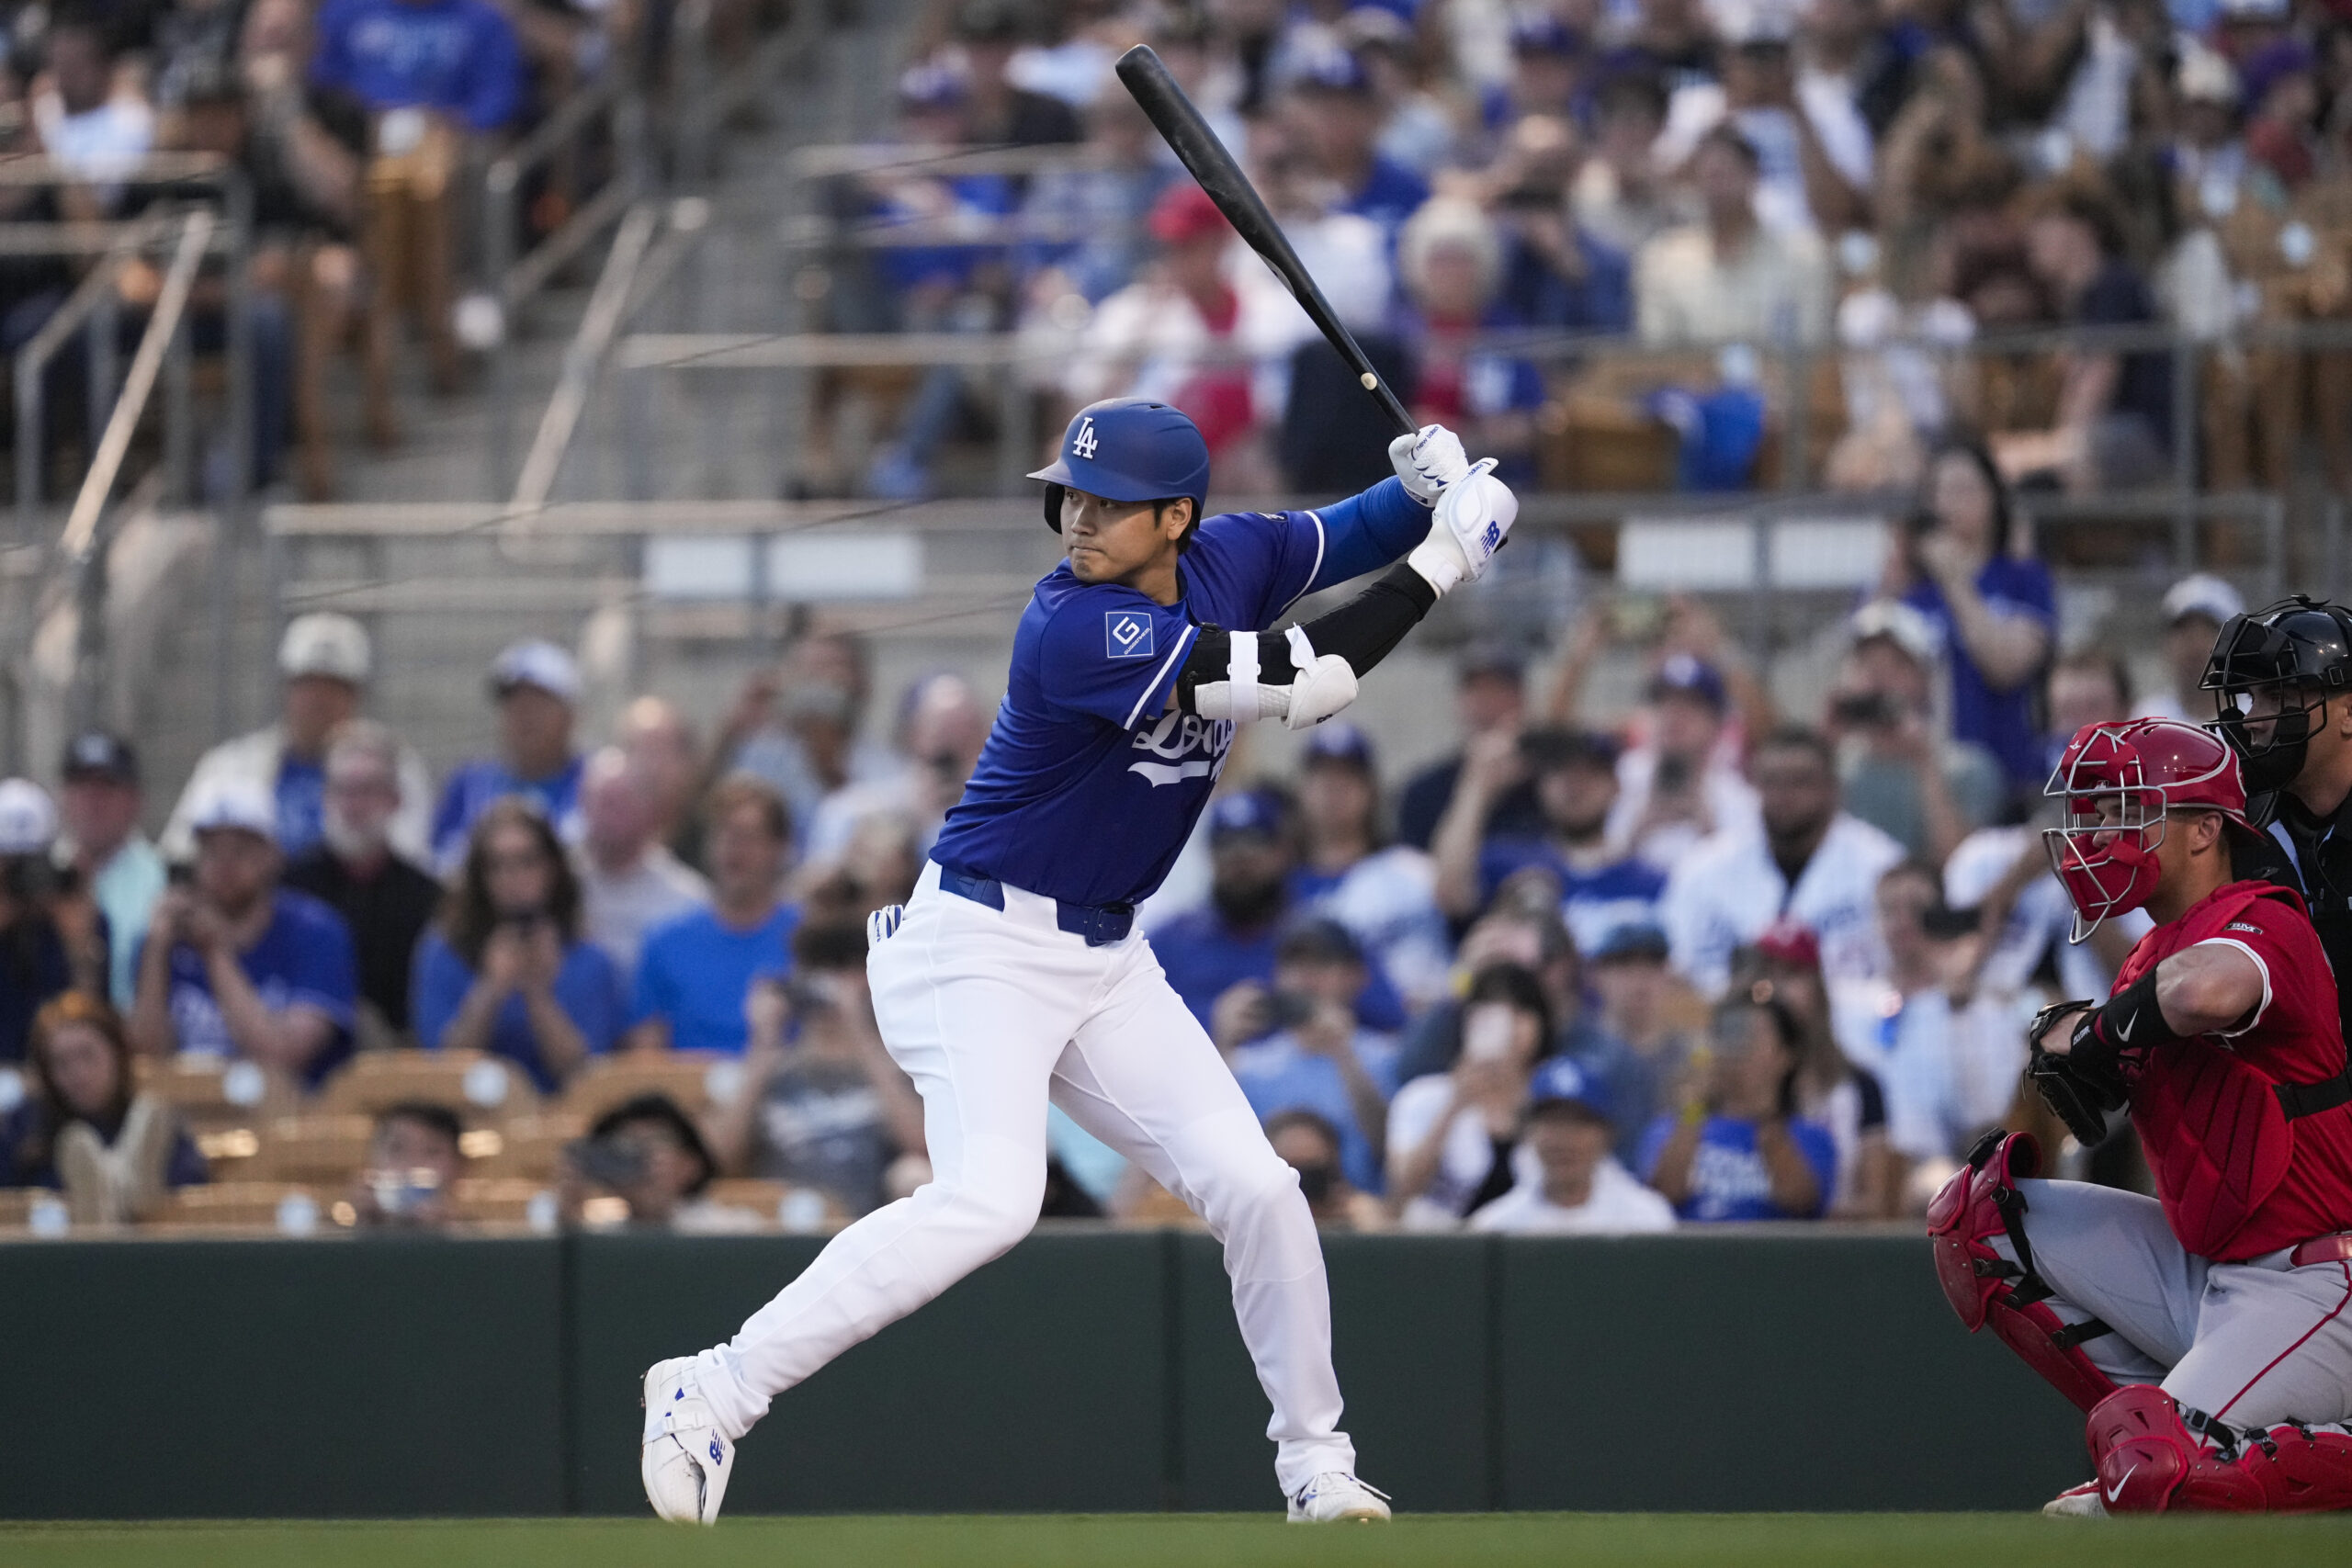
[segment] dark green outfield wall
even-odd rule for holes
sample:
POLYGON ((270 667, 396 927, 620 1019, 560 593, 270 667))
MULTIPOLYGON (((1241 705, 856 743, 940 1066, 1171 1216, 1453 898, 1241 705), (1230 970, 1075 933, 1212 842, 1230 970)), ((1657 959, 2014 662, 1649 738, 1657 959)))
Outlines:
MULTIPOLYGON (((720 1339, 815 1254, 814 1241, 600 1235, 560 1239, 31 1243, 0 1247, 0 1429, 12 1435, 0 1473, 0 1517, 638 1513, 638 1380, 650 1360, 720 1339)), ((2077 1416, 1990 1338, 1964 1337, 1935 1287, 1920 1239, 1820 1234, 1574 1241, 1330 1236, 1338 1361, 1364 1473, 1414 1510, 2025 1508, 2086 1474, 2077 1416)), ((1264 1404, 1234 1328, 1216 1247, 1202 1235, 1048 1230, 785 1396, 742 1450, 729 1511, 1260 1509, 1274 1506, 1264 1404)))

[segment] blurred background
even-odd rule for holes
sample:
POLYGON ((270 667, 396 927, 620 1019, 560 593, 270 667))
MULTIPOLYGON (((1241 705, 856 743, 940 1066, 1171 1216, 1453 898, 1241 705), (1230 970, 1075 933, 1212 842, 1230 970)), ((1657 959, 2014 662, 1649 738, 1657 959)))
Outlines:
MULTIPOLYGON (((0 335, 11 354, 13 497, 0 572, 0 1226, 16 1233, 492 1227, 824 1232, 925 1179, 920 1105, 877 1042, 863 989, 864 914, 905 896, 988 731, 1018 609, 1057 553, 1028 480, 1075 408, 1108 395, 1165 398, 1204 428, 1220 510, 1315 505, 1388 473, 1372 402, 1170 156, 1109 73, 1119 51, 1151 42, 1244 162, 1310 268, 1419 419, 1448 423, 1525 498, 1514 547, 1390 660, 1343 723, 1240 736, 1196 840, 1143 919, 1164 963, 1334 1229, 1623 1232, 1759 1220, 1842 1225, 1912 1217, 1984 1127, 2036 1120, 2013 1092, 2036 1006, 2104 992, 2131 923, 2076 947, 2033 829, 2054 746, 2089 720, 2208 712, 2196 686, 2215 632, 2245 604, 2337 585, 2352 421, 2352 16, 2317 0, 72 0, 10 10, 0 76, 0 335), (1758 1154, 1770 1125, 1790 1129, 1804 1168, 1758 1154)), ((1181 1204, 1058 1120, 1049 1215, 1183 1224, 1181 1204)), ((2051 1138, 2064 1172, 2144 1186, 2128 1127, 2092 1149, 2051 1138)))

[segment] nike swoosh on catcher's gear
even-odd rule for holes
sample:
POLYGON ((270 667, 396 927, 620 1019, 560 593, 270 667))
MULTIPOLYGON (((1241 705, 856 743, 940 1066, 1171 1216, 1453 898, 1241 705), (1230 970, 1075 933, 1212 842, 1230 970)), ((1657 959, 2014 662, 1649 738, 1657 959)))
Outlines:
POLYGON ((2117 1500, 2122 1489, 2128 1483, 2132 1474, 2136 1472, 2137 1467, 2136 1463, 2125 1472, 2124 1475, 2118 1480, 2112 1488, 2106 1490, 2105 1494, 2106 1501, 2111 1504, 2117 1500))

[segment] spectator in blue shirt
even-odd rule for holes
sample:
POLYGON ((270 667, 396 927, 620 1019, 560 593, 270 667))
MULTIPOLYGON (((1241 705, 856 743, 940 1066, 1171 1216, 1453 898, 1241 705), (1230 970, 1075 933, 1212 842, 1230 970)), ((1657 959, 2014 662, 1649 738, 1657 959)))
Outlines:
POLYGON ((490 0, 327 0, 316 18, 317 48, 310 71, 314 87, 348 92, 373 113, 416 107, 442 113, 478 133, 498 130, 514 118, 526 85, 515 30, 490 0))
POLYGON ((2039 791, 2046 769, 2033 712, 2034 686, 2052 652, 2055 615, 2054 590, 2047 566, 2031 555, 1992 459, 1979 446, 1954 443, 1939 451, 1928 466, 1922 509, 1903 529, 1889 553, 1881 594, 1910 605, 1927 616, 1943 641, 1952 739, 1982 745, 1997 759, 2012 791, 2039 791))
POLYGON ((1580 951, 1590 951, 1620 925, 1654 922, 1666 875, 1654 865, 1613 846, 1606 831, 1619 795, 1617 743, 1606 734, 1546 728, 1514 737, 1503 732, 1473 739, 1454 797, 1432 843, 1441 907, 1455 920, 1466 921, 1487 907, 1508 879, 1533 874, 1546 880, 1580 951), (1481 829, 1503 791, 1532 775, 1545 827, 1541 836, 1482 835, 1481 829))
POLYGON ((239 1057, 314 1086, 350 1054, 357 969, 351 938, 341 918, 316 898, 280 886, 276 802, 258 785, 228 780, 197 804, 190 817, 197 855, 192 883, 170 887, 158 902, 141 947, 130 1035, 140 1051, 157 1057, 181 1053, 239 1057))
POLYGON ((108 963, 108 935, 104 915, 84 893, 63 899, 51 857, 58 829, 57 810, 47 792, 27 779, 0 779, 0 1062, 23 1060, 35 1013, 45 1002, 72 987, 102 989, 108 963))
POLYGON ((582 939, 580 886, 551 826, 528 801, 511 796, 492 803, 481 816, 441 918, 418 944, 411 1013, 418 1040, 427 1049, 482 1050, 514 1061, 545 1091, 554 1090, 591 1055, 609 1051, 620 1032, 623 998, 617 970, 602 949, 582 939))
POLYGON ((1331 919, 1310 919, 1290 928, 1278 942, 1272 989, 1254 980, 1240 981, 1217 999, 1211 1033, 1261 1122, 1292 1109, 1316 1111, 1340 1131, 1344 1174, 1355 1188, 1377 1193, 1381 1189, 1387 1103, 1396 1086, 1397 1044, 1393 1035, 1363 1029, 1353 1012, 1370 976, 1364 953, 1346 927, 1331 919))
POLYGON ((460 763, 445 786, 433 828, 435 859, 446 875, 467 852, 476 820, 493 801, 518 795, 532 802, 566 842, 578 838, 578 789, 583 764, 573 745, 574 714, 581 686, 576 664, 565 650, 550 643, 537 640, 514 643, 500 653, 489 674, 490 694, 496 705, 501 755, 460 763))
POLYGON ((1720 1006, 1714 1014, 1710 1079, 1700 1116, 1659 1115, 1642 1145, 1640 1165, 1645 1181, 1673 1202, 1680 1219, 1702 1222, 1812 1219, 1824 1213, 1835 1186, 1838 1156, 1828 1130, 1795 1114, 1804 1027, 1787 1007, 1773 999, 1757 1001, 1742 995, 1720 1006))
POLYGON ((0 1119, 0 1187, 40 1187, 64 1190, 71 1217, 83 1223, 136 1221, 159 1202, 164 1188, 202 1183, 209 1178, 205 1162, 168 1103, 138 1090, 123 1021, 97 995, 70 990, 44 1006, 32 1023, 28 1092, 20 1103, 0 1119))
POLYGON ((629 1042, 633 1048, 744 1053, 751 1030, 748 1010, 756 983, 787 976, 793 969, 790 942, 802 911, 783 896, 792 841, 791 816, 781 793, 756 776, 738 773, 713 788, 707 807, 707 854, 712 891, 711 903, 655 928, 645 940, 634 988, 629 1042))
MULTIPOLYGON (((1277 935, 1294 912, 1289 882, 1296 861, 1293 804, 1272 788, 1257 788, 1217 797, 1207 812, 1212 871, 1209 903, 1156 925, 1149 935, 1170 985, 1206 1029, 1211 1026, 1216 1001, 1244 979, 1270 985, 1275 976, 1277 935)), ((1393 1031, 1404 1022, 1403 1005, 1385 977, 1374 973, 1357 1005, 1358 1019, 1368 1027, 1393 1031)))

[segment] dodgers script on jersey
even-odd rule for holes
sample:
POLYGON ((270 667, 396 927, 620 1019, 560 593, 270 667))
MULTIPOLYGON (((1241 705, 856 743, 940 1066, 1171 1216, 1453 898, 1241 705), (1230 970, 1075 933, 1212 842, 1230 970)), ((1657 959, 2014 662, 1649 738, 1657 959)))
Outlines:
MULTIPOLYGON (((1067 903, 1098 905, 1138 902, 1158 888, 1203 810, 1233 739, 1233 725, 1173 711, 1166 705, 1177 672, 1203 625, 1238 631, 1267 630, 1301 594, 1356 573, 1332 558, 1325 518, 1313 513, 1223 513, 1201 524, 1182 560, 1178 603, 1163 606, 1131 587, 1079 582, 1065 560, 1039 582, 1016 630, 1006 696, 962 800, 950 812, 932 858, 1067 903)), ((1393 480, 1340 506, 1412 506, 1393 480)))

